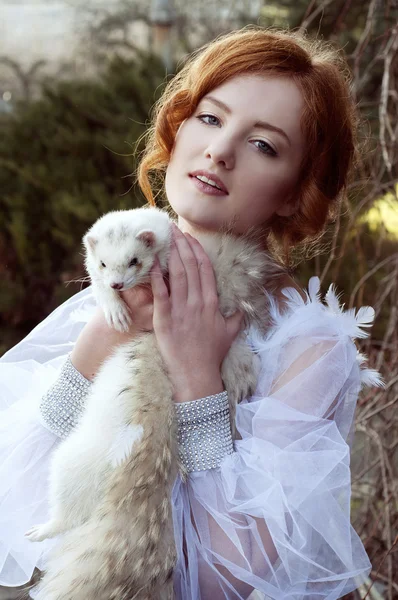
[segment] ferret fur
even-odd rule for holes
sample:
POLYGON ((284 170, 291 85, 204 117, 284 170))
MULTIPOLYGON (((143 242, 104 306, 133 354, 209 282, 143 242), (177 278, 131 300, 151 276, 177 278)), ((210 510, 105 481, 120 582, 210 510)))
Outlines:
POLYGON ((158 255, 162 271, 166 271, 170 244, 170 221, 166 212, 153 208, 141 208, 131 210, 110 212, 99 218, 84 236, 83 241, 86 250, 85 259, 86 269, 90 277, 94 295, 98 304, 103 310, 107 321, 109 325, 119 331, 127 331, 131 323, 131 317, 127 306, 121 298, 119 292, 149 280, 149 272, 154 260, 154 255, 158 255))
MULTIPOLYGON (((37 589, 36 600, 169 600, 173 598, 173 568, 177 562, 170 501, 173 484, 179 471, 184 476, 179 464, 172 387, 153 333, 145 333, 117 349, 103 365, 95 378, 84 412, 76 428, 54 453, 50 477, 50 522, 32 529, 30 539, 37 540, 64 534, 51 552, 43 579, 37 589)), ((202 235, 199 239, 211 259, 215 271, 221 313, 227 317, 237 310, 244 312, 246 327, 253 323, 263 329, 268 320, 268 300, 263 288, 271 289, 286 272, 262 248, 256 236, 236 237, 227 233, 202 235)), ((90 260, 106 246, 107 250, 99 259, 106 263, 112 255, 116 263, 125 250, 123 241, 145 230, 144 243, 139 246, 144 255, 152 254, 135 281, 140 282, 147 277, 156 253, 165 270, 169 251, 170 231, 168 216, 162 212, 162 232, 153 225, 160 222, 158 209, 147 208, 124 212, 121 224, 117 225, 112 215, 105 215, 85 237, 86 247, 94 252, 86 262, 100 298, 104 300, 102 282, 95 279, 90 260), (137 227, 136 216, 145 220, 137 227), (113 255, 113 243, 118 251, 113 255)), ((229 398, 233 426, 236 404, 255 390, 259 366, 258 359, 249 348, 243 331, 234 341, 222 365, 222 377, 229 398)), ((125 321, 121 317, 119 324, 124 327, 125 321)), ((109 317, 114 324, 118 317, 109 317)))

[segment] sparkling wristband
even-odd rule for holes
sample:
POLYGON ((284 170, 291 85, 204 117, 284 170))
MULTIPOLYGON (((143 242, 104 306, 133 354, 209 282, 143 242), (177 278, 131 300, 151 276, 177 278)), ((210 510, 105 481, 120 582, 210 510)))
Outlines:
POLYGON ((187 472, 200 471, 219 467, 224 457, 234 452, 230 423, 228 395, 226 391, 194 401, 181 403, 176 403, 175 407, 178 427, 178 438, 180 459, 187 472))
POLYGON ((66 438, 76 425, 83 411, 86 398, 90 390, 92 383, 83 376, 73 365, 69 355, 58 378, 43 397, 40 404, 40 410, 44 425, 53 433, 62 438, 66 438))

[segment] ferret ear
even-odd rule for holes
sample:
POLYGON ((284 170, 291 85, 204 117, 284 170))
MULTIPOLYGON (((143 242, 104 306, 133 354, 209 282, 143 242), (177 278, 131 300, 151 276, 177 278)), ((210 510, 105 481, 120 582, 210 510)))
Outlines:
POLYGON ((142 230, 136 235, 136 239, 138 239, 142 241, 147 247, 152 248, 154 247, 156 240, 154 232, 150 230, 142 230))
POLYGON ((96 244, 97 246, 98 240, 98 239, 91 235, 87 235, 84 237, 84 241, 87 247, 94 251, 96 244))

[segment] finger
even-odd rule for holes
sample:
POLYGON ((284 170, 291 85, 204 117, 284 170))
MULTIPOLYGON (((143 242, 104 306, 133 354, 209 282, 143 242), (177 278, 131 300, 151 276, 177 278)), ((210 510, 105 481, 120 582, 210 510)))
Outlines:
POLYGON ((131 288, 127 290, 119 293, 131 311, 132 315, 143 307, 148 304, 152 304, 153 300, 152 288, 150 283, 148 284, 142 284, 131 288))
POLYGON ((174 236, 176 245, 186 274, 187 294, 186 300, 188 304, 196 304, 202 297, 200 279, 197 260, 188 238, 176 226, 174 229, 174 236))
POLYGON ((123 292, 120 293, 130 310, 132 321, 137 329, 140 331, 149 331, 153 329, 153 296, 151 283, 141 284, 123 292))
POLYGON ((218 298, 217 285, 213 267, 209 257, 198 240, 188 234, 187 234, 197 261, 202 294, 205 301, 212 302, 218 309, 218 298))
POLYGON ((172 227, 172 240, 168 266, 169 268, 169 275, 170 297, 172 305, 181 308, 186 304, 188 292, 188 282, 184 264, 180 256, 179 249, 176 242, 176 237, 174 231, 174 224, 172 227))
POLYGON ((232 342, 236 337, 241 330, 244 324, 244 314, 237 310, 234 314, 226 318, 225 321, 227 333, 228 333, 232 342))
POLYGON ((158 259, 156 259, 155 263, 150 272, 153 297, 153 322, 159 325, 159 324, 166 324, 170 317, 170 308, 171 304, 166 284, 165 284, 158 259))
MULTIPOLYGON (((136 326, 140 331, 147 332, 153 330, 153 318, 154 308, 153 304, 152 304, 145 307, 140 316, 139 323, 136 324, 136 326)), ((133 321, 134 323, 134 318, 133 321)))

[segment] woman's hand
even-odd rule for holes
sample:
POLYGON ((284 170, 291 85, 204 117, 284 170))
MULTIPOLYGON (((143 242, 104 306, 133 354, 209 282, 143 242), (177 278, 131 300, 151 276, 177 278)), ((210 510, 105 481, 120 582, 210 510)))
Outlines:
POLYGON ((84 328, 78 338, 71 355, 72 363, 79 372, 89 380, 93 379, 101 365, 117 346, 127 342, 143 331, 152 331, 153 301, 151 284, 134 287, 121 294, 130 309, 133 323, 128 332, 119 332, 110 327, 107 323, 102 310, 98 309, 93 317, 84 328))
POLYGON ((173 226, 173 240, 169 262, 169 273, 170 295, 157 262, 153 268, 151 274, 152 288, 154 301, 153 326, 159 348, 169 373, 174 389, 174 401, 179 402, 193 400, 220 392, 223 388, 220 372, 221 364, 242 325, 242 314, 237 313, 225 319, 219 311, 216 283, 212 265, 200 243, 188 234, 183 234, 177 227, 173 226))

